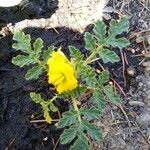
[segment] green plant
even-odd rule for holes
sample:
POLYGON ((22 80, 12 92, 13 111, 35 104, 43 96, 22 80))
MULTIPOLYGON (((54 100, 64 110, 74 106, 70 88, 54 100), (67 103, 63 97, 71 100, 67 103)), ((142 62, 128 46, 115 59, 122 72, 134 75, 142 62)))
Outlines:
POLYGON ((58 52, 54 52, 51 47, 43 53, 41 49, 43 48, 43 41, 38 38, 32 45, 30 36, 26 35, 22 32, 15 33, 13 38, 15 42, 12 47, 25 53, 17 56, 12 59, 12 63, 18 66, 23 67, 26 65, 34 65, 31 69, 30 68, 25 76, 26 80, 34 79, 38 79, 38 76, 44 71, 48 72, 49 80, 48 82, 54 84, 58 92, 54 98, 47 100, 42 100, 41 95, 33 92, 29 94, 31 98, 34 102, 41 104, 44 112, 44 116, 47 122, 50 123, 53 121, 52 116, 53 112, 57 111, 56 106, 52 103, 58 98, 66 100, 67 98, 70 105, 70 109, 62 114, 62 117, 56 125, 59 128, 65 128, 61 136, 60 141, 62 144, 73 143, 70 149, 77 150, 81 149, 85 150, 89 149, 89 145, 88 140, 91 139, 98 142, 102 139, 102 133, 100 129, 93 123, 92 123, 94 119, 99 119, 105 107, 106 99, 107 99, 112 103, 117 104, 121 101, 118 95, 114 90, 113 87, 108 84, 109 78, 109 74, 108 70, 101 71, 98 75, 95 71, 95 68, 91 67, 91 63, 98 57, 102 59, 104 63, 112 62, 111 63, 119 62, 119 56, 115 52, 110 49, 110 47, 116 47, 121 48, 125 47, 129 45, 129 41, 124 38, 116 38, 116 36, 128 30, 128 20, 126 17, 122 17, 119 21, 113 20, 110 21, 109 27, 105 25, 103 21, 97 21, 94 26, 93 30, 93 34, 86 32, 84 37, 85 41, 85 48, 91 53, 86 59, 83 55, 78 49, 73 46, 69 46, 70 54, 71 61, 69 61, 59 48, 58 52), (85 95, 86 101, 91 101, 92 105, 90 109, 82 106, 82 99, 85 95), (68 68, 68 72, 73 75, 68 76, 66 72, 62 72, 62 68, 64 69, 68 68), (74 85, 71 85, 70 77, 74 79, 74 85), (58 60, 62 60, 60 64, 58 60))

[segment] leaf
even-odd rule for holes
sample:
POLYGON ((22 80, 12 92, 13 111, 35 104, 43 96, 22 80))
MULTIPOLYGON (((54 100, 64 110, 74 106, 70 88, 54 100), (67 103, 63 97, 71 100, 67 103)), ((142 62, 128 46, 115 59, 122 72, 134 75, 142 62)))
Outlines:
POLYGON ((56 106, 52 103, 49 104, 50 109, 52 112, 56 112, 58 110, 56 106))
POLYGON ((51 56, 52 51, 53 53, 54 47, 49 47, 45 52, 44 50, 43 58, 44 64, 48 64, 47 63, 48 60, 51 56))
POLYGON ((13 64, 18 66, 23 67, 26 65, 35 64, 35 62, 33 58, 28 56, 22 55, 17 55, 19 56, 13 57, 12 62, 13 64))
POLYGON ((35 66, 33 67, 27 71, 26 75, 25 76, 26 81, 27 80, 38 79, 39 75, 41 75, 43 70, 42 69, 40 66, 35 66))
POLYGON ((109 80, 109 72, 106 70, 105 70, 101 72, 98 77, 99 77, 99 81, 101 85, 102 83, 102 85, 108 82, 109 80))
POLYGON ((62 144, 66 144, 71 142, 76 136, 77 132, 77 128, 73 127, 68 128, 70 129, 65 129, 61 136, 60 137, 60 143, 62 144))
POLYGON ((57 128, 58 127, 59 128, 63 128, 67 126, 71 126, 70 125, 75 123, 77 118, 77 115, 75 111, 71 111, 63 113, 63 115, 61 119, 59 120, 57 128))
POLYGON ((31 45, 30 41, 31 43, 31 39, 30 35, 27 34, 26 36, 24 33, 25 32, 15 32, 13 38, 14 42, 15 41, 17 42, 13 44, 12 47, 17 50, 19 50, 26 53, 30 53, 31 51, 31 45))
POLYGON ((78 136, 77 140, 74 142, 73 147, 72 145, 70 149, 73 150, 89 150, 88 142, 84 134, 83 133, 79 133, 78 136))
POLYGON ((90 137, 94 140, 98 142, 100 142, 100 141, 102 138, 102 133, 100 129, 101 128, 99 128, 95 125, 88 122, 84 120, 83 122, 82 120, 82 122, 86 129, 90 137))
POLYGON ((97 83, 96 74, 94 69, 88 65, 81 64, 81 69, 80 67, 81 71, 80 74, 82 81, 85 81, 87 85, 91 87, 95 87, 96 83, 97 83))
POLYGON ((32 92, 31 91, 30 96, 32 100, 33 101, 38 104, 39 102, 40 104, 43 100, 41 97, 41 95, 34 92, 32 92))
POLYGON ((88 120, 99 119, 100 117, 101 111, 96 109, 92 109, 94 108, 90 109, 85 109, 81 110, 81 114, 85 116, 87 119, 88 120))
POLYGON ((94 101, 94 102, 100 111, 102 112, 105 106, 105 99, 104 99, 102 94, 100 92, 95 90, 93 93, 92 98, 94 101))
POLYGON ((113 87, 112 87, 108 85, 109 86, 105 86, 104 88, 104 92, 108 98, 112 103, 117 104, 120 102, 120 97, 114 92, 113 87))
POLYGON ((71 58, 75 59, 75 61, 81 61, 83 59, 83 55, 82 54, 78 49, 73 46, 69 46, 69 47, 71 58))
POLYGON ((86 86, 78 86, 75 90, 74 88, 74 92, 76 96, 76 97, 80 98, 79 97, 86 92, 87 88, 86 86))
POLYGON ((110 27, 108 31, 109 34, 108 37, 115 37, 117 35, 122 33, 123 32, 127 31, 129 27, 129 22, 127 17, 123 17, 121 18, 117 21, 112 19, 110 23, 110 27))
POLYGON ((128 17, 122 17, 118 22, 115 20, 111 20, 110 25, 110 27, 108 31, 108 36, 106 40, 105 41, 105 46, 107 46, 107 47, 111 45, 115 47, 119 47, 120 48, 125 47, 129 45, 129 41, 127 39, 123 38, 116 39, 116 37, 117 35, 122 33, 123 32, 128 30, 129 26, 129 22, 127 18, 128 17))
POLYGON ((43 109, 44 113, 44 117, 47 123, 51 123, 52 121, 52 119, 49 114, 49 110, 47 109, 43 109))
POLYGON ((33 44, 34 51, 37 58, 38 58, 41 56, 39 55, 42 51, 43 45, 43 40, 41 38, 37 38, 33 44))
POLYGON ((96 45, 96 40, 94 36, 95 35, 90 34, 92 33, 86 32, 84 36, 85 44, 85 48, 88 50, 94 51, 95 50, 97 46, 96 45))
POLYGON ((120 48, 127 47, 129 44, 130 46, 130 43, 127 39, 123 38, 117 38, 119 39, 114 39, 109 41, 109 44, 107 41, 107 46, 111 45, 111 46, 120 48))
POLYGON ((113 51, 111 51, 108 49, 102 49, 99 51, 99 55, 100 57, 103 61, 105 63, 111 62, 112 63, 119 62, 120 60, 119 56, 113 51))
POLYGON ((94 29, 93 30, 97 37, 98 42, 101 44, 103 44, 104 40, 105 40, 106 30, 106 26, 103 21, 97 21, 94 26, 94 29))

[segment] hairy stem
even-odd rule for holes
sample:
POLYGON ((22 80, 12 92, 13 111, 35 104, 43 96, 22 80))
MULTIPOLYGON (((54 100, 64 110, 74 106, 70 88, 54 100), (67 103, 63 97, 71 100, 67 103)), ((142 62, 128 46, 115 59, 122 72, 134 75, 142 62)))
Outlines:
POLYGON ((46 66, 44 65, 43 64, 39 59, 35 59, 35 61, 42 69, 46 70, 46 66))
POLYGON ((78 118, 78 119, 81 124, 81 117, 79 109, 77 105, 77 103, 76 99, 72 97, 73 106, 75 110, 76 112, 77 110, 78 118))
POLYGON ((97 54, 100 50, 102 47, 103 49, 103 45, 98 45, 97 49, 94 51, 92 53, 85 61, 84 64, 86 64, 90 63, 90 62, 97 54))

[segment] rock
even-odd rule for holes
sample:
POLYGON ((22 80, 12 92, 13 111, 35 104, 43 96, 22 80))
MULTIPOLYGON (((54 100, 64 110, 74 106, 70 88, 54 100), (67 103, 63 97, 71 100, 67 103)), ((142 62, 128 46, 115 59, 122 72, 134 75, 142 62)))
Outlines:
POLYGON ((136 74, 136 71, 134 67, 130 66, 131 67, 127 68, 127 71, 128 75, 133 76, 136 74))
POLYGON ((132 106, 145 106, 145 103, 144 103, 140 101, 129 101, 129 105, 132 106))
POLYGON ((150 122, 150 107, 148 108, 140 114, 141 115, 136 117, 136 121, 141 124, 149 124, 150 122))

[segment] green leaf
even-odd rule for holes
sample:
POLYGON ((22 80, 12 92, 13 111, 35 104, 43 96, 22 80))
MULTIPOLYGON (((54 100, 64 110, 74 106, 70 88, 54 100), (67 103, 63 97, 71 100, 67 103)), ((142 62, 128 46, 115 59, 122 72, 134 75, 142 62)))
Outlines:
POLYGON ((119 38, 115 40, 114 41, 111 45, 112 45, 112 46, 121 48, 126 47, 130 45, 130 43, 127 39, 123 38, 119 38))
POLYGON ((35 66, 33 67, 27 71, 27 72, 25 76, 26 81, 27 80, 38 79, 39 75, 41 75, 43 71, 41 67, 39 66, 35 66))
POLYGON ((108 42, 107 41, 107 46, 112 45, 110 46, 122 48, 127 46, 131 44, 130 43, 127 39, 123 38, 119 38, 117 39, 113 39, 108 42))
POLYGON ((76 97, 79 97, 86 92, 87 88, 86 86, 79 86, 75 89, 74 90, 73 92, 75 93, 76 97))
POLYGON ((75 59, 76 62, 77 60, 77 62, 82 60, 83 59, 83 55, 82 54, 78 49, 73 46, 69 46, 69 50, 70 52, 71 58, 75 59))
POLYGON ((75 123, 77 119, 77 115, 75 111, 71 111, 63 113, 63 115, 61 119, 59 120, 57 128, 58 127, 59 128, 63 128, 67 126, 69 126, 75 123))
POLYGON ((112 63, 119 62, 120 60, 119 56, 113 51, 111 51, 108 49, 102 49, 99 51, 99 55, 100 57, 103 61, 105 63, 111 62, 112 63))
POLYGON ((33 101, 38 104, 38 103, 42 103, 40 102, 44 101, 41 97, 41 95, 34 92, 32 92, 31 91, 30 96, 32 100, 33 101))
POLYGON ((94 36, 95 35, 90 34, 92 33, 86 32, 84 36, 85 44, 85 48, 88 50, 94 51, 95 50, 97 46, 96 45, 96 40, 94 36))
POLYGON ((120 48, 125 47, 129 45, 129 41, 127 39, 123 38, 116 39, 116 37, 117 35, 122 33, 123 32, 128 30, 129 26, 129 22, 127 18, 126 17, 122 17, 119 21, 113 20, 111 20, 110 25, 110 27, 108 31, 108 36, 106 40, 105 41, 105 46, 107 46, 107 47, 111 45, 115 47, 119 47, 120 48))
POLYGON ((12 47, 17 50, 19 50, 26 53, 30 53, 31 51, 31 45, 30 41, 31 43, 31 39, 30 35, 27 34, 26 36, 24 33, 25 32, 15 32, 13 38, 14 42, 15 41, 17 42, 13 44, 12 47))
POLYGON ((103 21, 97 21, 94 26, 94 29, 93 30, 97 37, 97 39, 99 43, 99 44, 103 44, 104 40, 105 40, 106 30, 106 26, 103 21))
POLYGON ((52 103, 49 104, 50 109, 52 112, 56 112, 58 110, 56 106, 52 103))
POLYGON ((102 94, 101 93, 101 92, 95 90, 93 93, 92 98, 94 102, 98 108, 101 112, 104 110, 105 104, 105 100, 102 94))
POLYGON ((109 86, 105 86, 104 88, 104 92, 108 98, 112 103, 117 104, 120 102, 120 98, 117 94, 117 93, 114 92, 113 87, 108 85, 109 86))
POLYGON ((100 141, 102 138, 102 133, 100 129, 101 128, 99 128, 95 125, 88 122, 84 120, 83 122, 82 120, 82 122, 86 129, 90 137, 94 140, 98 142, 100 142, 100 141))
POLYGON ((60 140, 61 144, 66 144, 71 142, 76 136, 77 132, 77 128, 75 127, 70 127, 69 129, 65 129, 61 136, 60 140))
POLYGON ((37 58, 38 58, 41 56, 39 55, 42 51, 43 45, 43 40, 41 38, 37 38, 33 44, 34 51, 37 58))
POLYGON ((101 72, 98 77, 99 77, 99 81, 101 85, 102 83, 102 85, 108 82, 109 80, 109 72, 106 70, 105 70, 101 72))
POLYGON ((109 34, 108 37, 115 37, 117 35, 122 33, 123 32, 128 31, 129 26, 129 22, 127 17, 123 17, 121 18, 117 21, 112 19, 110 23, 110 27, 108 31, 109 34))
POLYGON ((33 58, 28 56, 22 55, 17 55, 19 56, 13 57, 12 62, 13 64, 18 66, 23 67, 26 65, 35 64, 35 62, 33 58))
POLYGON ((74 142, 73 147, 72 145, 70 149, 73 150, 89 150, 88 142, 86 137, 85 137, 84 133, 79 133, 78 136, 77 140, 74 142))
POLYGON ((82 81, 85 81, 87 85, 91 87, 95 87, 96 83, 97 83, 96 74, 94 69, 88 65, 83 65, 85 64, 81 65, 81 69, 80 67, 81 70, 80 74, 82 81))
POLYGON ((90 109, 84 109, 80 111, 82 115, 84 115, 87 119, 88 120, 99 119, 100 117, 101 111, 96 109, 92 109, 94 108, 90 109))
POLYGON ((46 50, 44 51, 43 58, 44 64, 47 64, 48 59, 50 58, 52 53, 54 49, 54 47, 52 46, 50 47, 46 50))
POLYGON ((52 121, 52 119, 49 113, 49 109, 48 108, 46 109, 47 108, 43 109, 44 113, 44 117, 47 123, 51 123, 52 121))

